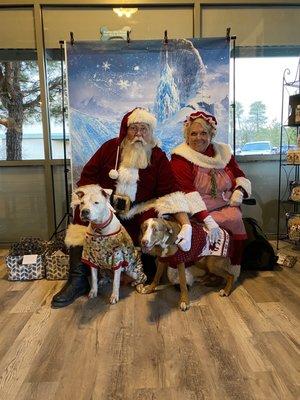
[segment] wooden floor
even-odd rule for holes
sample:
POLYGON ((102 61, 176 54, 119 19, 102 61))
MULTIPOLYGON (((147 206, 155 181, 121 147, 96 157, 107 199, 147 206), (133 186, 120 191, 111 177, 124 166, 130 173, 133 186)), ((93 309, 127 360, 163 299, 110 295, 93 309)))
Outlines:
MULTIPOLYGON (((239 399, 300 399, 299 319, 300 315, 299 299, 300 271, 300 261, 291 269, 281 269, 271 272, 243 275, 240 284, 228 299, 219 297, 216 289, 196 286, 191 290, 192 306, 188 312, 182 312, 177 309, 178 292, 171 286, 150 295, 139 295, 130 288, 122 286, 120 303, 112 306, 107 304, 109 291, 107 290, 96 299, 79 298, 74 305, 55 311, 49 305, 53 294, 59 290, 63 283, 47 281, 23 282, 10 282, 6 280, 4 260, 5 251, 0 250, 1 261, 0 278, 1 329, 0 352, 0 399, 11 400, 55 399, 90 400, 158 400, 239 399)), ((290 254, 288 244, 282 244, 284 251, 290 254)))

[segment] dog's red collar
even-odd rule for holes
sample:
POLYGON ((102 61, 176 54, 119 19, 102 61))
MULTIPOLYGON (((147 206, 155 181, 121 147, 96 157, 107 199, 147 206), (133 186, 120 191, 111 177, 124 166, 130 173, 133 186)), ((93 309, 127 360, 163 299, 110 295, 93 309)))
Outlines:
POLYGON ((103 229, 108 226, 111 222, 113 218, 113 213, 110 209, 110 214, 107 220, 102 223, 98 224, 91 223, 91 226, 94 232, 99 233, 101 233, 102 229, 103 229))
POLYGON ((116 235, 121 232, 121 226, 117 231, 106 235, 104 235, 98 232, 94 231, 93 232, 93 233, 86 232, 86 235, 97 237, 102 237, 100 238, 112 236, 116 235))

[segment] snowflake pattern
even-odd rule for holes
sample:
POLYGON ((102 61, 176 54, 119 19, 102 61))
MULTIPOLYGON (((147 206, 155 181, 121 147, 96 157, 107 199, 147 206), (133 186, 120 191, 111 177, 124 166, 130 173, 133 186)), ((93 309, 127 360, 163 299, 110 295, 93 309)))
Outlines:
POLYGON ((106 71, 110 69, 111 64, 108 63, 108 61, 106 61, 102 63, 102 68, 106 71))
POLYGON ((127 89, 130 85, 129 81, 127 80, 120 79, 117 84, 120 88, 121 89, 127 89))

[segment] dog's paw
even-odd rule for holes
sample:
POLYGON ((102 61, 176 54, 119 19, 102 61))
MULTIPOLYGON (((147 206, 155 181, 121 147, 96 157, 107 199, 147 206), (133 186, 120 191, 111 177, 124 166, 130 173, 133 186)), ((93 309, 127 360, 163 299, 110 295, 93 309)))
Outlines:
POLYGON ((155 291, 155 287, 152 285, 147 285, 142 287, 140 292, 139 293, 145 294, 149 294, 154 292, 155 291))
POLYGON ((182 312, 183 311, 187 311, 190 307, 190 306, 189 302, 183 301, 181 301, 179 305, 179 306, 182 312))
POLYGON ((98 293, 98 290, 96 289, 91 289, 88 295, 88 297, 89 299, 96 298, 98 293))
POLYGON ((135 286, 136 291, 139 293, 143 293, 144 285, 143 284, 139 284, 135 286))
POLYGON ((219 292, 219 294, 221 297, 225 297, 229 296, 229 293, 223 289, 222 288, 219 292))
POLYGON ((119 300, 119 296, 115 294, 111 294, 109 302, 111 303, 109 304, 116 304, 119 300))

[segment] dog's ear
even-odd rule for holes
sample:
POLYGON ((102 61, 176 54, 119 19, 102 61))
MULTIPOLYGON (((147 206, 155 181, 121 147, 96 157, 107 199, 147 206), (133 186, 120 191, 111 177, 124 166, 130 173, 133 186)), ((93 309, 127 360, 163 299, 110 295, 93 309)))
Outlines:
POLYGON ((81 198, 84 196, 84 192, 82 190, 78 189, 77 189, 72 192, 71 200, 71 204, 70 205, 73 211, 75 210, 77 206, 79 206, 81 202, 81 198))
POLYGON ((103 188, 101 188, 101 192, 104 197, 108 199, 111 195, 113 191, 114 190, 103 188))
POLYGON ((82 190, 79 190, 75 191, 75 193, 78 197, 80 199, 84 196, 84 192, 82 190))
POLYGON ((173 228, 171 224, 170 224, 168 220, 164 220, 164 223, 166 227, 168 233, 171 234, 173 233, 173 228))

